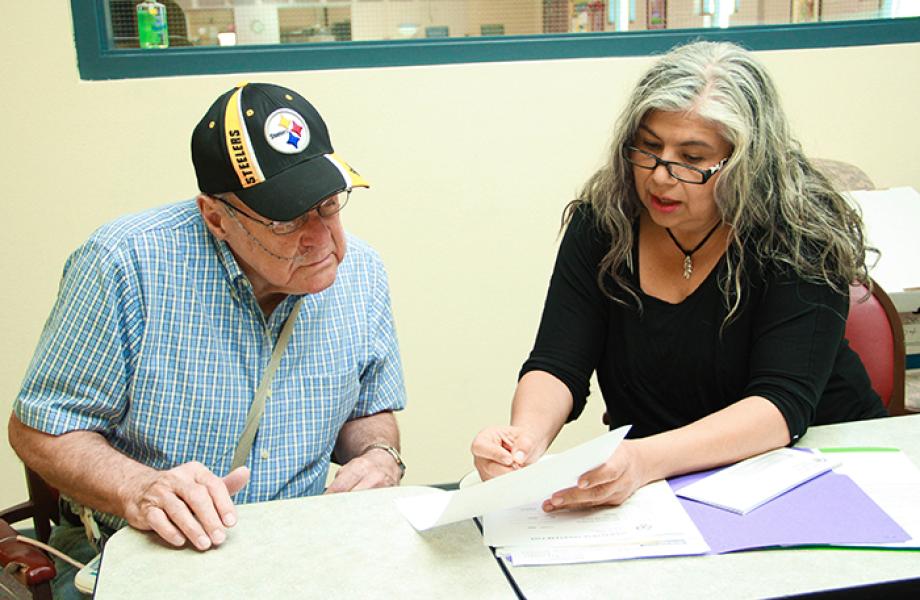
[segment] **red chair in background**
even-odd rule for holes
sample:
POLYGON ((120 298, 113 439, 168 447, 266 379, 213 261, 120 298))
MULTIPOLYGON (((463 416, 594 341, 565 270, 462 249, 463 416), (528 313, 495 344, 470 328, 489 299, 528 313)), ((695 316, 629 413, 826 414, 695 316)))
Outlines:
POLYGON ((873 388, 881 398, 890 415, 895 416, 907 414, 905 406, 905 344, 902 324, 896 308, 885 291, 873 281, 871 295, 867 298, 867 286, 857 285, 850 287, 850 308, 844 335, 850 346, 860 357, 870 378, 873 388))

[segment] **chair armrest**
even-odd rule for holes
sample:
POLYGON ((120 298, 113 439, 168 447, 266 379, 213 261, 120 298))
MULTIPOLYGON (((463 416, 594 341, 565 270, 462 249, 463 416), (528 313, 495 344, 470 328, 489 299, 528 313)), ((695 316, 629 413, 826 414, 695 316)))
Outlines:
POLYGON ((0 520, 0 564, 4 567, 12 563, 21 567, 15 575, 25 586, 34 586, 45 582, 49 582, 56 576, 56 570, 52 560, 44 552, 32 545, 16 540, 17 533, 5 520, 0 520))
POLYGON ((0 520, 4 520, 9 524, 14 524, 32 517, 35 513, 35 507, 31 500, 0 510, 0 520))

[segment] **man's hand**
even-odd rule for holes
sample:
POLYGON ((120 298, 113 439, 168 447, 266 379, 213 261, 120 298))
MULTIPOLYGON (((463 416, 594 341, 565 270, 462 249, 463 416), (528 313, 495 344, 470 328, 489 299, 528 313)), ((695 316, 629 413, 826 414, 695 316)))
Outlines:
POLYGON ((649 482, 641 455, 634 440, 624 440, 610 458, 601 465, 579 476, 577 486, 555 492, 551 497, 543 502, 542 509, 547 512, 562 509, 580 509, 603 505, 619 505, 626 501, 638 488, 649 482))
POLYGON ((202 551, 222 543, 227 538, 223 530, 236 524, 236 512, 231 497, 248 483, 250 474, 247 467, 239 467, 221 479, 199 462, 190 462, 166 471, 149 471, 145 475, 128 481, 122 489, 124 507, 123 514, 131 526, 141 530, 154 530, 162 539, 175 546, 182 546, 187 540, 202 551))
POLYGON ((25 425, 13 414, 9 424, 9 441, 25 462, 52 485, 84 506, 124 517, 133 527, 142 530, 152 530, 169 543, 179 547, 188 541, 201 551, 225 541, 224 529, 236 523, 236 512, 231 497, 247 484, 250 476, 248 468, 241 467, 220 479, 200 463, 190 462, 166 471, 157 471, 134 460, 115 450, 99 432, 80 430, 53 436, 25 425))
POLYGON ((335 493, 398 485, 401 478, 401 470, 393 457, 385 450, 381 448, 371 448, 364 453, 352 459, 341 467, 328 487, 325 493, 335 493))
POLYGON ((480 478, 484 481, 517 469, 535 462, 546 450, 539 448, 533 436, 526 430, 520 427, 511 426, 484 428, 472 442, 471 451, 474 457, 474 465, 479 473, 480 478))

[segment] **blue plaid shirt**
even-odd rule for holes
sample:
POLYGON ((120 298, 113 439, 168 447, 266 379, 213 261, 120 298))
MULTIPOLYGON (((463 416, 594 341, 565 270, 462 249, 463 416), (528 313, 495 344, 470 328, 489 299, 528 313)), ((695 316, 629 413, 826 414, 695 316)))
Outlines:
MULTIPOLYGON (((288 296, 266 320, 249 283, 226 244, 210 235, 194 202, 187 201, 120 219, 101 228, 67 260, 57 302, 46 324, 13 410, 27 426, 55 435, 77 429, 101 432, 113 447, 133 459, 157 469, 167 469, 189 461, 199 461, 220 476, 227 473, 249 409, 276 340, 298 297, 288 296)), ((405 392, 385 270, 379 256, 365 243, 348 235, 348 249, 333 286, 319 293, 304 296, 300 315, 276 373, 249 459, 251 481, 235 498, 244 503, 315 494, 323 491, 332 451, 339 431, 346 420, 405 407, 405 392)), ((111 518, 102 518, 112 526, 122 524, 111 518)))

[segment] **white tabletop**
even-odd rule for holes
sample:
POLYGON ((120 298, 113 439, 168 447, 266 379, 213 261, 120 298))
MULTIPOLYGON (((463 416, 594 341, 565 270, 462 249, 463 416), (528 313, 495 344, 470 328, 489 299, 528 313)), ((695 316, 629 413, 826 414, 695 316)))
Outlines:
POLYGON ((103 600, 135 598, 151 599, 262 598, 388 598, 514 598, 514 593, 489 549, 483 545, 480 533, 471 520, 419 534, 395 509, 393 498, 430 491, 430 487, 401 487, 246 505, 238 507, 239 523, 228 531, 228 540, 218 549, 205 552, 167 547, 150 534, 124 528, 111 538, 104 551, 95 597, 103 600))
MULTIPOLYGON (((527 600, 569 598, 763 598, 863 585, 898 579, 920 578, 920 552, 912 551, 849 549, 802 549, 741 552, 724 555, 635 560, 590 564, 532 567, 507 567, 527 600)), ((894 446, 902 449, 920 467, 920 415, 907 416, 810 428, 798 445, 805 447, 853 446, 894 446)))
MULTIPOLYGON (((157 543, 154 536, 126 528, 115 535, 105 548, 95 598, 193 598, 380 598, 434 597, 453 598, 512 598, 516 597, 471 520, 417 533, 395 509, 392 498, 423 492, 429 488, 406 487, 239 506, 240 521, 221 548, 203 553, 188 549, 176 550, 157 543)), ((763 598, 920 577, 920 551, 813 549, 740 552, 726 555, 654 559, 541 567, 506 567, 527 600, 567 598, 763 598)), ((897 446, 920 465, 920 415, 811 428, 799 444, 808 447, 847 446, 897 446)))

